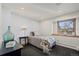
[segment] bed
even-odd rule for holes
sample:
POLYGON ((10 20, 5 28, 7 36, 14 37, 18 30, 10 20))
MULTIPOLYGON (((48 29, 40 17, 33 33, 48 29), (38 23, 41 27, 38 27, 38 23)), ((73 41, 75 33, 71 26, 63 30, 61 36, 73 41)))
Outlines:
POLYGON ((56 45, 56 41, 54 37, 52 36, 29 36, 29 43, 41 49, 43 48, 40 46, 40 44, 43 40, 47 40, 49 42, 50 46, 49 47, 51 48, 56 45))

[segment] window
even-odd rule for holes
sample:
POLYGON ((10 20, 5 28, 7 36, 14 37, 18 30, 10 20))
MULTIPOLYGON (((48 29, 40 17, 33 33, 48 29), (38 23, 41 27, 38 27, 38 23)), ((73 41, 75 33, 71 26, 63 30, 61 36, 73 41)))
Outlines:
POLYGON ((74 18, 72 19, 71 19, 60 21, 57 22, 58 26, 58 34, 71 36, 76 36, 76 19, 74 18))

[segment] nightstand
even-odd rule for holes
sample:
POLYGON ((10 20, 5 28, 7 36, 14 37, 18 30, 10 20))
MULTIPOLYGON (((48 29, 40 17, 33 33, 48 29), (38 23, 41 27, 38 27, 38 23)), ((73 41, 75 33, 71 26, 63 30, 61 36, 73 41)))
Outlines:
POLYGON ((20 44, 24 45, 23 46, 28 44, 28 36, 22 36, 24 37, 19 37, 19 40, 20 44), (22 44, 22 40, 24 40, 25 44, 22 44))

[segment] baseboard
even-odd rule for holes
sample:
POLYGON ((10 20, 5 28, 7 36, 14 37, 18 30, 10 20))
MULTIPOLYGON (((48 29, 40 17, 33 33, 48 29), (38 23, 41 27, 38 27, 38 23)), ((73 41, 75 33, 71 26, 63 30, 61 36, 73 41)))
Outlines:
POLYGON ((78 51, 79 51, 79 49, 77 47, 64 44, 60 43, 57 43, 57 45, 67 48, 72 49, 78 51))

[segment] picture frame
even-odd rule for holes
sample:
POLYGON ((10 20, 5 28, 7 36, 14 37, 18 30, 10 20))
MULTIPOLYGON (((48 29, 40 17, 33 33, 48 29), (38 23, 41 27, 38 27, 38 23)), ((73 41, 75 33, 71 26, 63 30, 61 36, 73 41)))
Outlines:
POLYGON ((76 18, 72 18, 72 19, 63 20, 59 21, 57 21, 57 26, 58 30, 57 30, 59 35, 74 36, 76 36, 76 18))

